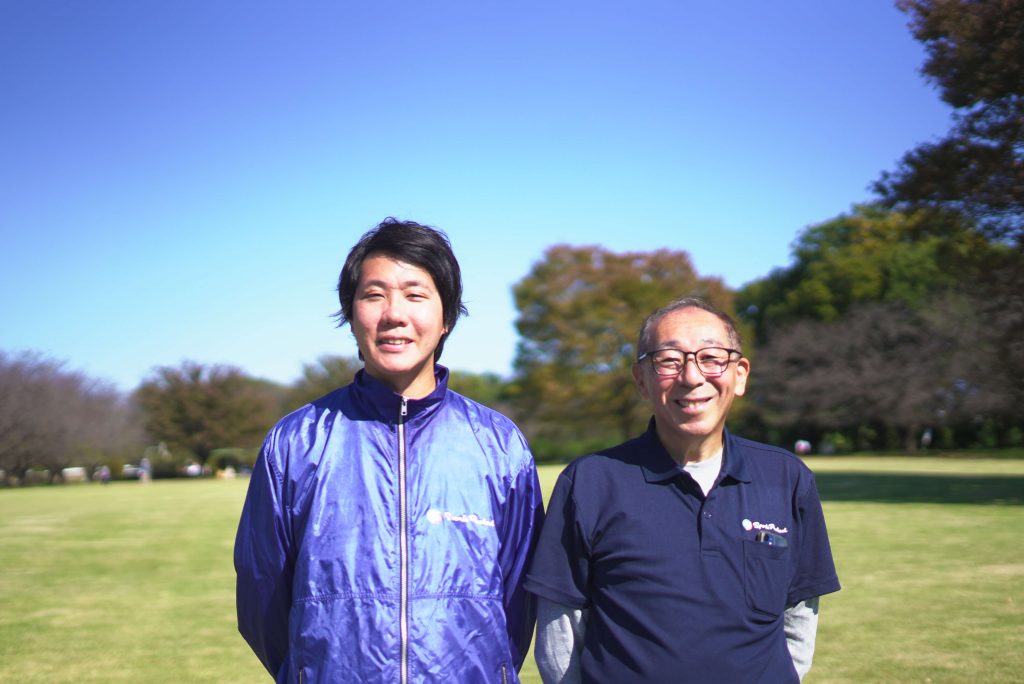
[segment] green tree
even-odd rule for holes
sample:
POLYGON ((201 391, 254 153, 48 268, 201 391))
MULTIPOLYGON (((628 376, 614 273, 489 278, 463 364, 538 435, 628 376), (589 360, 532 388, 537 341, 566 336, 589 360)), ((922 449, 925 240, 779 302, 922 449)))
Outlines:
MULTIPOLYGON (((352 382, 355 375, 364 365, 356 358, 337 355, 322 355, 316 362, 303 365, 302 376, 288 389, 285 410, 290 411, 300 407, 352 382)), ((507 384, 500 376, 490 373, 478 374, 452 370, 449 379, 449 387, 478 402, 495 408, 507 401, 507 384)))
POLYGON ((180 367, 159 367, 136 391, 134 396, 143 413, 145 427, 151 439, 187 449, 204 466, 214 449, 229 447, 252 447, 257 446, 277 417, 278 407, 263 382, 254 380, 235 367, 220 365, 206 366, 186 360, 180 367))
POLYGON ((808 228, 796 240, 792 248, 793 262, 789 267, 776 269, 766 277, 748 284, 737 293, 736 306, 742 317, 753 324, 760 344, 767 341, 772 328, 806 319, 827 322, 838 320, 855 304, 867 302, 899 303, 918 309, 936 293, 943 292, 961 283, 965 275, 975 273, 995 248, 955 217, 940 217, 928 212, 903 213, 890 211, 876 205, 860 205, 851 212, 808 228))
POLYGON ((911 433, 926 423, 937 424, 936 411, 944 411, 942 424, 968 419, 967 407, 1003 426, 1021 423, 1024 365, 1018 341, 1024 333, 1021 252, 1004 244, 989 241, 960 217, 928 211, 905 213, 865 204, 846 214, 807 229, 794 242, 792 264, 742 288, 736 295, 738 311, 755 326, 759 358, 752 371, 747 407, 748 432, 759 425, 766 428, 762 436, 792 429, 805 436, 822 429, 856 431, 861 428, 882 434, 898 432, 909 446, 911 433), (789 373, 784 363, 791 352, 806 360, 805 350, 814 350, 819 360, 798 373, 789 373), (878 369, 901 358, 905 364, 869 379, 864 363, 878 369), (948 396, 956 396, 957 411, 940 404, 948 396), (970 402, 949 387, 971 388, 970 402), (945 362, 962 358, 974 360, 969 367, 945 362), (917 361, 909 355, 916 345, 921 349, 917 361), (976 342, 959 335, 968 330, 976 342), (903 317, 902 328, 890 319, 903 317), (888 384, 869 386, 887 377, 888 384), (986 379, 1000 377, 998 386, 986 379), (828 346, 842 344, 830 353, 828 346))
POLYGON ((286 410, 294 410, 352 382, 355 374, 364 365, 358 359, 336 355, 322 355, 316 362, 304 364, 301 377, 289 388, 286 410))
POLYGON ((1017 0, 898 0, 897 6, 909 15, 913 35, 925 45, 928 55, 922 71, 940 90, 943 100, 955 107, 954 126, 944 139, 923 144, 906 154, 893 172, 884 172, 874 188, 889 205, 900 208, 927 207, 960 213, 973 219, 987 234, 1021 244, 1024 239, 1024 2, 1017 0))
POLYGON ((515 285, 514 292, 519 315, 515 324, 521 337, 516 353, 515 414, 541 458, 564 450, 583 451, 626 438, 641 430, 650 412, 638 399, 630 369, 636 354, 635 342, 640 324, 649 313, 676 298, 691 295, 703 296, 727 311, 732 309, 732 294, 719 278, 699 278, 686 252, 670 251, 615 253, 602 248, 560 245, 549 248, 527 276, 515 285))
POLYGON ((509 384, 496 373, 481 373, 481 374, 452 370, 449 379, 449 388, 479 403, 507 414, 507 405, 509 398, 509 384))

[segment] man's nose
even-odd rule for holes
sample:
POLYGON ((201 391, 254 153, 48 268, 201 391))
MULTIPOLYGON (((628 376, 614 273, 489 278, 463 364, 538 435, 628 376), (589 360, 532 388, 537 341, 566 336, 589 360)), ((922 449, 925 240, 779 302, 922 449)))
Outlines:
POLYGON ((382 319, 389 324, 399 324, 404 323, 407 319, 407 310, 406 303, 403 297, 399 296, 392 296, 387 299, 383 312, 382 319))
POLYGON ((689 353, 684 356, 683 368, 679 374, 678 378, 687 385, 692 386, 703 384, 705 378, 698 367, 696 357, 694 353, 689 353))

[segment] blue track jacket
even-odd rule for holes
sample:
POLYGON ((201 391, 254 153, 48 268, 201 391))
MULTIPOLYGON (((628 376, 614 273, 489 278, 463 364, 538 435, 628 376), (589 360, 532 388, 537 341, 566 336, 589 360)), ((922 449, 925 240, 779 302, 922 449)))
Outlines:
POLYGON ((286 416, 268 434, 253 472, 236 539, 237 606, 239 630, 277 682, 460 682, 517 682, 535 622, 535 604, 522 585, 543 516, 542 497, 532 456, 519 430, 506 417, 447 389, 447 368, 436 366, 436 391, 421 400, 406 400, 362 371, 346 386, 286 416))

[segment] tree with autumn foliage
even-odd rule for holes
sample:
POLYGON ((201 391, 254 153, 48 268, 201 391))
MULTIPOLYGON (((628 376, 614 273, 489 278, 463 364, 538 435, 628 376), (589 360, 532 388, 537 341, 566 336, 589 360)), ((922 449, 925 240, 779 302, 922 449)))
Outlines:
POLYGON ((636 339, 640 325, 649 313, 681 296, 701 296, 727 311, 732 311, 732 294, 720 279, 699 277, 687 253, 665 249, 652 252, 615 253, 598 246, 579 247, 560 245, 549 248, 528 274, 513 287, 518 314, 516 325, 520 338, 515 358, 514 413, 539 457, 568 456, 621 441, 642 431, 650 412, 638 399, 630 369, 636 355, 636 339))

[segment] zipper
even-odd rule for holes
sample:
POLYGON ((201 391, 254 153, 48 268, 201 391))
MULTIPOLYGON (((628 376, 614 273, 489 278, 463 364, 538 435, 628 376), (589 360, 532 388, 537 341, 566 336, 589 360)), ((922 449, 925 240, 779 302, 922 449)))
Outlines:
POLYGON ((506 665, 503 663, 501 667, 501 678, 502 684, 508 684, 506 665))
POLYGON ((398 429, 399 453, 398 467, 399 491, 400 589, 400 684, 408 684, 409 680, 409 560, 408 537, 408 507, 406 485, 406 451, 404 423, 408 413, 407 400, 402 397, 398 429))

